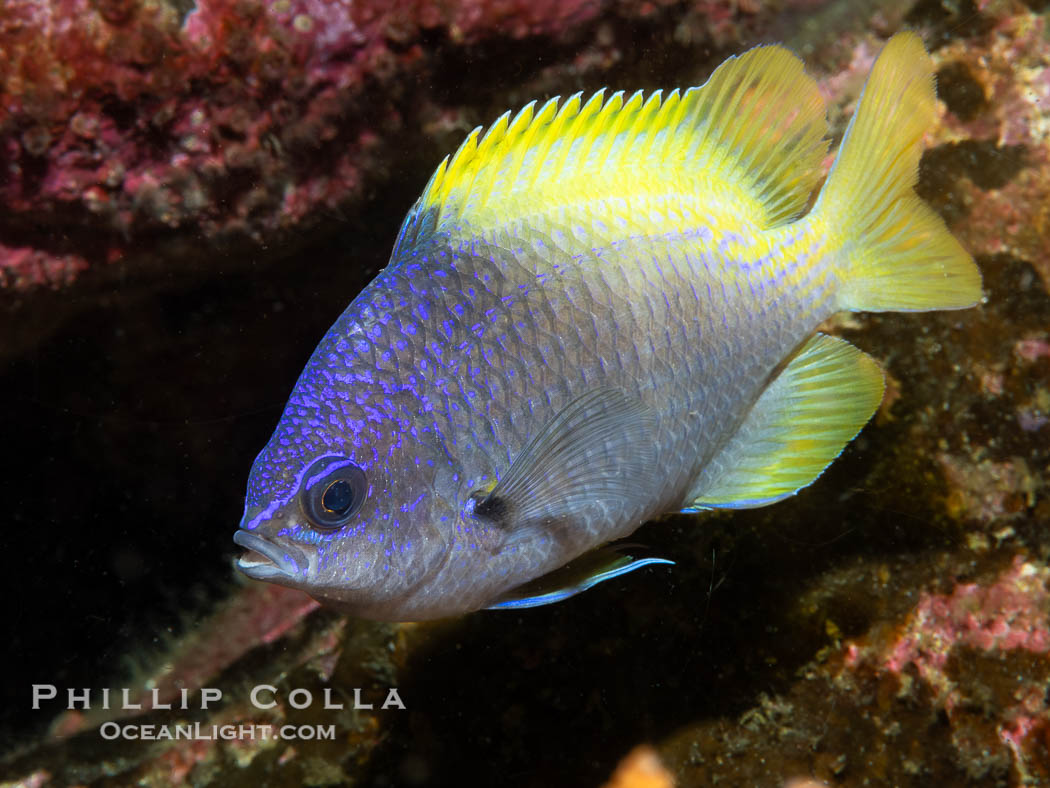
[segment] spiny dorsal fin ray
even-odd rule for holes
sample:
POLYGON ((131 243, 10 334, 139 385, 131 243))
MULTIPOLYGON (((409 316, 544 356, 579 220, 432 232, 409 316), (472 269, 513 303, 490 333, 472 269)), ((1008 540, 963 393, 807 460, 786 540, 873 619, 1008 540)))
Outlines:
POLYGON ((585 211, 597 201, 616 197, 637 205, 674 193, 687 203, 700 204, 706 187, 715 181, 723 184, 747 219, 760 228, 772 227, 795 218, 804 208, 819 176, 819 164, 826 151, 824 101, 798 58, 780 46, 759 47, 725 61, 702 87, 651 96, 595 93, 585 103, 577 93, 559 105, 557 96, 536 109, 533 101, 512 118, 506 112, 482 136, 480 127, 472 131, 456 153, 441 163, 406 220, 395 252, 440 231, 461 236, 484 234, 529 216, 562 216, 585 211))

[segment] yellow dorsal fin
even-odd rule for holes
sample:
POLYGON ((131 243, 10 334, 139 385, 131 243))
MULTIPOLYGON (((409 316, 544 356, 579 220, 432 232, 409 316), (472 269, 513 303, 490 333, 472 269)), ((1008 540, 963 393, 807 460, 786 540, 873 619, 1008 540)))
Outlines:
POLYGON ((804 208, 819 175, 819 164, 826 151, 824 101, 798 58, 780 46, 764 46, 725 61, 703 86, 662 96, 659 90, 649 96, 595 93, 584 103, 578 93, 560 105, 555 97, 536 110, 533 101, 512 118, 504 113, 482 137, 480 128, 473 130, 458 150, 438 167, 403 227, 398 248, 438 231, 461 236, 484 234, 528 217, 564 217, 593 209, 596 202, 615 197, 636 208, 670 198, 698 202, 709 185, 717 181, 746 220, 762 229, 794 219, 804 208))

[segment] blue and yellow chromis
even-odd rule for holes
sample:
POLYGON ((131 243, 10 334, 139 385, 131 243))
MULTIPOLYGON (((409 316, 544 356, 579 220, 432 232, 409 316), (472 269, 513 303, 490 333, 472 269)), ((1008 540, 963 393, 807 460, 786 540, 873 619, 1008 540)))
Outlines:
POLYGON ((392 620, 430 619, 490 607, 522 607, 556 601, 655 559, 636 560, 609 546, 655 516, 671 511, 764 506, 810 485, 871 417, 883 395, 883 374, 875 361, 842 339, 813 333, 821 322, 841 310, 902 311, 964 308, 981 299, 981 277, 971 258, 914 191, 923 136, 936 112, 932 64, 917 35, 902 32, 888 42, 873 68, 832 170, 808 213, 827 146, 824 102, 797 57, 778 45, 755 48, 722 64, 704 86, 681 92, 558 98, 501 117, 483 135, 477 129, 437 170, 404 222, 389 264, 339 318, 309 359, 272 438, 252 466, 244 517, 234 541, 247 550, 237 564, 246 575, 293 587, 358 616, 392 620))

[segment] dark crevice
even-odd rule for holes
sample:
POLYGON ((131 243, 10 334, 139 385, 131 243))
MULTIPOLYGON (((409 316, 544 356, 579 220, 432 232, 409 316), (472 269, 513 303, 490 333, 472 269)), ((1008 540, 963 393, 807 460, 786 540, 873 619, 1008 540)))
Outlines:
POLYGON ((970 121, 987 108, 987 101, 982 87, 965 64, 957 62, 946 64, 937 73, 937 94, 960 120, 970 121))
POLYGON ((912 27, 928 29, 928 34, 924 37, 928 47, 932 50, 938 49, 954 39, 975 37, 990 31, 993 22, 978 11, 975 0, 919 0, 905 16, 906 23, 912 27))
POLYGON ((1021 145, 1000 145, 994 140, 966 140, 961 142, 945 144, 925 151, 920 162, 917 192, 951 225, 967 215, 968 210, 963 193, 956 187, 960 178, 967 177, 979 188, 985 190, 1003 188, 1026 166, 1026 148, 1021 145))

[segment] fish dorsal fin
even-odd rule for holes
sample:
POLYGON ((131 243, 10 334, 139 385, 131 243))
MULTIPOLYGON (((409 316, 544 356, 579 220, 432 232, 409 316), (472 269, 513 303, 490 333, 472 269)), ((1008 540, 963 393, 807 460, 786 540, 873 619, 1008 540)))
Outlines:
POLYGON ((688 228, 691 212, 707 207, 711 183, 718 183, 727 202, 758 228, 769 228, 800 215, 818 178, 820 161, 827 150, 824 102, 813 79, 806 74, 799 58, 780 46, 762 46, 723 62, 703 86, 667 94, 613 93, 606 101, 604 89, 583 102, 579 92, 560 104, 558 96, 539 106, 531 102, 513 117, 506 112, 486 131, 476 127, 456 152, 441 163, 403 225, 395 253, 440 232, 459 238, 482 236, 526 219, 569 227, 596 218, 606 224, 643 222, 647 230, 655 233, 688 228))
POLYGON ((621 553, 621 547, 607 545, 596 549, 537 579, 509 591, 487 609, 519 609, 556 603, 581 593, 600 583, 650 565, 674 565, 673 561, 657 557, 637 558, 621 553))
POLYGON ((692 493, 690 509, 715 508, 748 508, 771 504, 814 482, 876 411, 883 395, 884 379, 877 362, 844 340, 819 334, 809 340, 759 398, 738 432, 705 468, 692 493))

